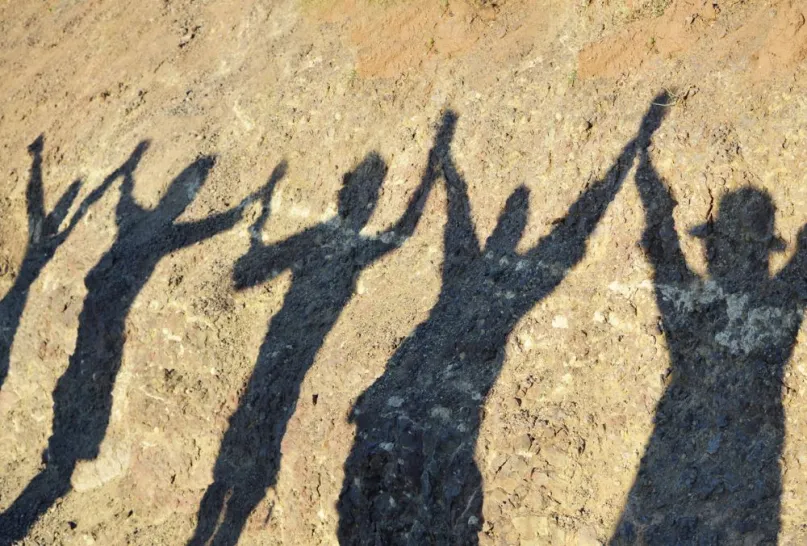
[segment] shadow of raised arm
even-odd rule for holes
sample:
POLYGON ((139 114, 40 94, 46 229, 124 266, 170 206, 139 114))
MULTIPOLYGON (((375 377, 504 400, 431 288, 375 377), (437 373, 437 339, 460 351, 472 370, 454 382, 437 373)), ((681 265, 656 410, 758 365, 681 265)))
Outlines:
POLYGON ((548 271, 553 278, 551 282, 557 283, 561 281, 566 271, 580 261, 584 256, 588 238, 594 230, 619 190, 630 169, 630 163, 635 156, 637 146, 646 145, 653 133, 658 129, 665 115, 662 104, 666 103, 667 93, 662 93, 655 98, 643 119, 636 137, 626 144, 619 156, 604 176, 590 185, 570 207, 567 213, 550 233, 539 241, 536 246, 525 254, 525 258, 538 262, 552 262, 548 271))
POLYGON ((94 189, 84 198, 71 218, 68 225, 60 232, 56 233, 58 227, 64 219, 68 210, 80 188, 79 181, 75 182, 62 197, 52 213, 50 214, 46 223, 51 225, 56 239, 56 244, 61 244, 84 217, 90 207, 100 199, 116 179, 124 177, 124 184, 133 185, 133 175, 143 155, 150 145, 148 141, 141 141, 129 157, 121 166, 108 176, 104 180, 99 186, 94 189))
MULTIPOLYGON (((123 176, 123 181, 120 188, 120 196, 115 210, 116 214, 116 223, 119 227, 124 225, 126 222, 137 223, 142 219, 147 212, 146 209, 137 203, 133 195, 134 184, 133 169, 127 169, 114 173, 106 180, 110 182, 118 176, 123 176)), ((148 142, 142 142, 138 147, 133 155, 139 153, 138 158, 148 147, 148 142)))
MULTIPOLYGON (((58 229, 76 198, 83 184, 82 179, 76 179, 68 188, 59 199, 51 212, 45 217, 43 227, 43 235, 47 237, 57 236, 57 245, 63 241, 67 234, 58 233, 58 229)), ((72 228, 68 227, 67 231, 72 228)))
POLYGON ((437 175, 435 167, 430 163, 427 167, 420 184, 412 196, 404 213, 392 227, 385 231, 386 234, 403 238, 408 238, 413 234, 417 224, 421 218, 426 201, 434 185, 437 175))
POLYGON ((263 244, 261 234, 270 215, 271 207, 271 200, 277 185, 287 172, 287 163, 284 159, 273 170, 266 184, 259 190, 246 199, 250 201, 260 199, 262 206, 261 213, 249 229, 251 237, 249 252, 237 260, 233 270, 233 279, 236 290, 241 290, 269 280, 293 263, 294 257, 294 248, 305 236, 305 232, 293 236, 283 241, 268 245, 263 244))
POLYGON ((389 231, 400 236, 407 237, 411 236, 421 216, 425 202, 432 189, 440 171, 441 157, 450 153, 450 144, 454 135, 457 118, 456 114, 449 110, 444 114, 433 144, 428 156, 427 165, 422 176, 420 185, 411 199, 408 208, 396 224, 389 231))
POLYGON ((437 161, 434 146, 429 154, 428 163, 424 171, 419 185, 410 199, 407 208, 395 224, 382 233, 371 243, 369 255, 371 259, 385 254, 394 248, 402 244, 403 240, 410 238, 422 216, 425 204, 439 174, 437 161))
POLYGON ((243 205, 241 204, 226 211, 213 214, 203 219, 179 223, 171 226, 171 232, 167 240, 171 251, 178 250, 205 240, 231 228, 243 217, 243 205))
POLYGON ((444 253, 443 278, 449 278, 453 272, 481 254, 480 243, 476 235, 471 215, 467 184, 462 175, 458 172, 451 156, 451 146, 458 115, 450 110, 444 114, 442 123, 429 162, 438 161, 444 177, 447 193, 447 213, 446 226, 444 230, 444 253))
POLYGON ((261 234, 270 215, 271 211, 271 200, 278 182, 285 176, 288 166, 286 161, 282 160, 273 170, 267 183, 257 192, 251 196, 255 199, 260 199, 262 206, 260 215, 249 229, 251 237, 251 246, 257 245, 261 245, 261 234))
POLYGON ((307 232, 302 232, 282 241, 268 245, 263 244, 252 246, 248 253, 237 260, 233 270, 233 282, 236 290, 241 290, 270 280, 292 265, 298 252, 303 252, 308 246, 307 232))
MULTIPOLYGON (((641 242, 655 271, 656 281, 662 283, 687 281, 693 279, 695 275, 688 266, 680 246, 680 242, 676 232, 673 214, 676 203, 671 194, 670 190, 662 180, 651 161, 648 152, 652 131, 645 131, 639 135, 639 154, 640 160, 636 175, 636 182, 639 194, 645 210, 646 225, 641 242)), ((656 99, 656 106, 647 114, 660 122, 666 114, 665 108, 669 98, 665 92, 656 99)))
POLYGON ((695 275, 689 267, 683 254, 675 227, 673 213, 676 203, 666 185, 661 179, 651 162, 646 149, 640 151, 640 162, 636 176, 636 182, 646 215, 646 226, 643 234, 642 245, 654 269, 656 281, 662 283, 675 282, 684 282, 692 279, 695 275))
MULTIPOLYGON (((172 249, 178 249, 197 243, 224 231, 231 229, 243 216, 244 209, 252 203, 260 199, 263 204, 262 213, 251 229, 252 232, 259 225, 263 225, 268 217, 269 207, 271 196, 278 181, 286 174, 286 162, 282 161, 275 168, 268 182, 262 188, 246 197, 236 206, 226 211, 212 215, 200 220, 179 223, 172 226, 172 232, 169 238, 172 249)), ((256 244, 254 235, 250 244, 256 244)))

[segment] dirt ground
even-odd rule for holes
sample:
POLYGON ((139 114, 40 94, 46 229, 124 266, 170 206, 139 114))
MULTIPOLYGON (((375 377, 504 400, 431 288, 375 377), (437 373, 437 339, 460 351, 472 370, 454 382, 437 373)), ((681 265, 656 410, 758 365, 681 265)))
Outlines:
MULTIPOLYGON (((0 379, 0 543, 29 544, 230 544, 443 543, 516 544, 806 544, 807 533, 807 340, 801 322, 807 290, 798 237, 807 219, 807 2, 800 0, 140 0, 8 0, 0 3, 0 290, 7 377, 0 379), (771 198, 776 226, 762 226, 766 243, 782 243, 770 259, 770 275, 793 273, 773 304, 755 300, 764 282, 716 267, 696 226, 727 226, 730 199, 750 187, 771 198), (673 252, 675 238, 694 278, 715 279, 698 285, 666 280, 653 251, 673 252), (651 216, 665 208, 640 190, 658 179, 669 185, 675 229, 662 221, 654 244, 651 216), (631 146, 651 102, 664 89, 664 119, 651 137, 631 146), (32 185, 39 167, 46 217, 37 213, 32 185), (364 192, 340 192, 344 181, 382 184, 364 192), (697 311, 719 303, 725 323, 697 311), (706 490, 704 471, 718 476, 706 490), (677 465, 700 473, 687 479, 677 465)), ((733 236, 760 223, 752 214, 724 233, 733 236)), ((728 248, 737 252, 752 240, 737 238, 728 248)))

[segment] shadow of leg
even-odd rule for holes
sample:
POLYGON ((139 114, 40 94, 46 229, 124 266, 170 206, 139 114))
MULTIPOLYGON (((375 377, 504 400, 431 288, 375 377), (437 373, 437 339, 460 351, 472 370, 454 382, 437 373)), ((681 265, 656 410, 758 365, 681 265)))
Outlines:
POLYGON ((265 489, 261 488, 244 487, 240 487, 235 490, 227 501, 227 506, 224 518, 216 532, 216 535, 211 544, 215 546, 235 546, 242 531, 250 515, 257 505, 261 502, 265 495, 265 489))
POLYGON ((188 546, 202 546, 207 544, 216 529, 220 515, 226 500, 228 489, 224 484, 216 482, 209 486, 200 504, 198 521, 194 536, 188 543, 188 546))
POLYGON ((0 545, 9 545, 24 538, 38 518, 52 506, 55 502, 70 490, 70 478, 76 463, 65 466, 50 464, 32 480, 14 502, 0 517, 0 545))

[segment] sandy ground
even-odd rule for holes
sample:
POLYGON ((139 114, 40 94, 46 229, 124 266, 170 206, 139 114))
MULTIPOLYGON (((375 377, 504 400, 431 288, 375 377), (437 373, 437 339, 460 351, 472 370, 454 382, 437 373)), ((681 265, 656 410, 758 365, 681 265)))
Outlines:
MULTIPOLYGON (((184 544, 219 524, 218 543, 261 544, 409 543, 552 544, 804 544, 807 539, 807 369, 798 232, 807 221, 807 70, 807 3, 800 0, 435 1, 55 0, 0 2, 0 211, 0 280, 8 373, 0 390, 0 543, 22 537, 20 544, 184 544), (677 237, 693 275, 716 279, 705 242, 689 231, 706 222, 721 227, 723 198, 749 186, 768 193, 776 226, 763 226, 765 242, 778 235, 782 251, 771 254, 770 273, 796 271, 772 303, 755 299, 764 282, 734 274, 735 284, 662 284, 645 213, 660 210, 638 190, 651 163, 676 204, 662 251, 677 237), (626 152, 652 99, 665 88, 665 118, 651 139, 626 152), (508 252, 482 266, 500 216, 517 222, 508 252), (597 184, 617 184, 589 216, 573 216, 597 184), (493 289, 537 249, 523 285, 493 289), (400 454, 399 424, 412 424, 418 457, 400 454), (245 514, 217 516, 213 483, 245 514), (380 183, 377 193, 339 195, 344 180, 380 183), (467 253, 477 240, 480 256, 449 275, 446 257, 467 253), (464 244, 453 238, 457 198, 465 211, 464 244), (449 110, 457 115, 453 136, 442 142, 438 134, 449 110), (31 205, 39 167, 46 219, 31 205), (560 228, 570 227, 560 250, 541 253, 560 228), (671 319, 667 309, 695 309, 696 319, 671 319), (379 468, 371 444, 390 454, 379 468), (664 405, 680 391, 684 408, 664 405), (705 472, 718 480, 703 490, 705 472), (417 521, 407 532, 391 528, 417 521)), ((728 235, 757 224, 752 210, 728 235)))

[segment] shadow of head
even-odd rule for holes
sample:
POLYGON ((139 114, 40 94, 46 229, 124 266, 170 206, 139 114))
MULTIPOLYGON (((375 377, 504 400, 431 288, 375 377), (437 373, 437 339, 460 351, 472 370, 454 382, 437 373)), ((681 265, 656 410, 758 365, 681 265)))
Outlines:
POLYGON ((727 194, 721 198, 716 219, 693 229, 690 233, 704 240, 709 273, 715 280, 747 282, 763 280, 769 276, 769 260, 771 252, 782 252, 785 248, 785 242, 775 234, 775 207, 769 193, 749 186, 727 194))
POLYGON ((44 135, 40 134, 28 147, 28 152, 34 155, 41 154, 43 150, 44 146, 44 135))
POLYGON ((123 164, 119 170, 124 173, 129 173, 134 170, 135 170, 143 156, 148 150, 151 144, 150 140, 144 140, 139 142, 126 162, 123 164))
POLYGON ((434 148, 439 155, 447 154, 450 148, 450 145, 453 140, 459 115, 454 110, 448 109, 443 113, 434 141, 434 148))
POLYGON ((159 220, 163 222, 171 222, 181 215, 194 199, 206 181, 215 161, 214 156, 204 156, 197 159, 182 171, 171 183, 161 199, 156 211, 159 220))
POLYGON ((358 231, 368 222, 374 211, 378 201, 381 185, 387 173, 387 166, 383 159, 376 152, 371 152, 352 171, 345 174, 343 178, 343 185, 338 194, 338 211, 344 225, 358 231))
POLYGON ((499 217, 493 232, 486 241, 485 250, 499 254, 505 254, 514 252, 516 246, 521 239, 527 223, 529 206, 529 189, 522 185, 517 188, 509 197, 499 217))

